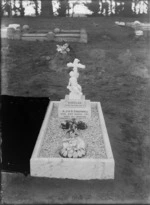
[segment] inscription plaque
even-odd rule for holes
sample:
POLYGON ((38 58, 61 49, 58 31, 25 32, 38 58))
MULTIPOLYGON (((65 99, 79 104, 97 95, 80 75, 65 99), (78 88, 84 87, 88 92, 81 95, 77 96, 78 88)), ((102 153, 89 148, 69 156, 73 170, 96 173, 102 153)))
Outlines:
POLYGON ((60 103, 58 110, 58 117, 62 119, 71 119, 73 118, 81 120, 86 120, 90 118, 91 116, 91 109, 90 100, 61 100, 60 103))

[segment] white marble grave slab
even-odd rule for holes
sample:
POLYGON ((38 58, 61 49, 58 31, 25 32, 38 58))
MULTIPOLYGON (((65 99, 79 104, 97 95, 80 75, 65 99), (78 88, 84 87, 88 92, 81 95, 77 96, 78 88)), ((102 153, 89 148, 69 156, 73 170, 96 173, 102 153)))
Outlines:
MULTIPOLYGON (((62 138, 63 132, 59 125, 61 121, 58 117, 58 113, 54 115, 53 111, 54 109, 58 111, 60 101, 51 101, 48 107, 41 129, 35 146, 33 152, 32 156, 30 160, 30 172, 31 176, 41 177, 56 178, 63 178, 83 180, 98 179, 102 180, 103 179, 114 179, 115 166, 115 162, 113 156, 111 147, 107 131, 103 115, 101 106, 99 102, 91 102, 91 108, 96 107, 96 118, 96 122, 92 122, 95 117, 95 114, 91 116, 91 120, 89 126, 89 130, 91 125, 99 125, 97 133, 91 130, 90 137, 85 133, 90 133, 88 129, 83 131, 82 133, 84 140, 89 142, 87 149, 87 155, 83 158, 76 158, 78 159, 70 158, 61 158, 58 152, 60 146, 59 142, 61 142, 62 138), (93 150, 97 150, 97 154, 92 154, 93 150), (93 143, 95 143, 93 148, 92 146, 93 143)), ((93 130, 95 129, 93 126, 93 130)))

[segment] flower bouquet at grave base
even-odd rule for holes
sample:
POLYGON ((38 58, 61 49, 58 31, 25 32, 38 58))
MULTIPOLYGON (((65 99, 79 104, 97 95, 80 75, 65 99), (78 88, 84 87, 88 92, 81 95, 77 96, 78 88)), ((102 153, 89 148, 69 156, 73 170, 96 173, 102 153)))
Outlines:
POLYGON ((74 128, 83 130, 87 128, 87 127, 86 123, 85 123, 81 121, 78 121, 78 123, 74 117, 72 120, 66 120, 65 123, 61 123, 61 128, 63 129, 67 129, 72 130, 74 128))
POLYGON ((72 48, 71 48, 69 44, 63 44, 65 45, 60 46, 62 45, 57 45, 57 49, 56 47, 57 53, 54 55, 53 60, 52 58, 49 62, 49 69, 53 70, 57 72, 61 72, 62 70, 66 68, 66 64, 69 63, 69 62, 74 60, 75 56, 75 55, 72 48))
POLYGON ((68 43, 63 42, 63 45, 55 45, 57 46, 56 51, 57 49, 57 54, 62 54, 59 56, 63 57, 68 56, 72 57, 71 56, 74 58, 76 57, 74 50, 68 43))
POLYGON ((62 147, 60 151, 60 155, 63 157, 72 158, 80 158, 84 156, 85 156, 86 152, 86 147, 85 143, 81 137, 79 137, 78 129, 86 129, 87 127, 87 125, 83 122, 82 121, 76 122, 76 120, 74 119, 70 120, 67 120, 66 123, 61 123, 62 130, 63 129, 67 129, 66 135, 67 137, 63 139, 63 143, 62 147))
POLYGON ((66 53, 70 52, 69 44, 67 43, 65 43, 65 44, 61 46, 62 45, 56 45, 57 47, 57 52, 61 53, 62 54, 68 54, 66 53))

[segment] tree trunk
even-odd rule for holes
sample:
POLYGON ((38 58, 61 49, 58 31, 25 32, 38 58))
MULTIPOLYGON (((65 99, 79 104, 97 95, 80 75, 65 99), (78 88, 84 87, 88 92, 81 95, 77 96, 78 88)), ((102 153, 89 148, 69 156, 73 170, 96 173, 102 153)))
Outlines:
POLYGON ((144 2, 147 6, 147 11, 149 17, 150 15, 150 1, 146 2, 144 2))
POLYGON ((68 0, 59 0, 59 5, 60 3, 58 10, 57 9, 58 15, 59 16, 65 17, 69 14, 66 13, 69 13, 69 4, 68 0))
POLYGON ((131 17, 133 15, 132 6, 132 0, 124 0, 124 8, 123 12, 122 12, 124 16, 131 17))
POLYGON ((44 16, 53 16, 53 11, 52 0, 41 0, 41 15, 44 16))
POLYGON ((12 5, 10 0, 10 17, 12 17, 12 5))
POLYGON ((12 8, 11 1, 10 0, 6 0, 4 5, 3 8, 3 12, 6 11, 7 12, 9 17, 12 17, 12 8))
POLYGON ((35 9, 35 15, 38 16, 39 15, 38 10, 38 1, 37 0, 33 0, 35 5, 34 7, 35 9))
POLYGON ((112 0, 110 2, 110 15, 112 15, 112 0))
POLYGON ((24 1, 20 0, 20 9, 19 7, 21 17, 24 17, 25 11, 24 7, 23 6, 23 2, 24 1))

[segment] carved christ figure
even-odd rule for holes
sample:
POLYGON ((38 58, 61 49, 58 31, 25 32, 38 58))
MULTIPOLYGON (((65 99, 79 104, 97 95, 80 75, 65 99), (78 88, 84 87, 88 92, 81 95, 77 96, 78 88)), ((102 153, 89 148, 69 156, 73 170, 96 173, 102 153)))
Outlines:
POLYGON ((69 82, 67 88, 68 88, 70 92, 69 96, 71 97, 69 98, 76 99, 80 99, 80 98, 82 95, 82 89, 80 85, 79 85, 77 81, 76 72, 75 74, 72 70, 69 74, 70 74, 70 77, 69 82))
POLYGON ((67 87, 69 90, 70 91, 69 96, 70 99, 81 99, 82 93, 82 89, 80 85, 78 84, 77 80, 79 76, 78 69, 78 68, 82 68, 83 70, 85 67, 86 66, 79 63, 80 61, 79 59, 75 59, 73 63, 69 63, 68 62, 67 67, 73 67, 73 71, 72 71, 69 73, 70 77, 68 86, 67 87))

